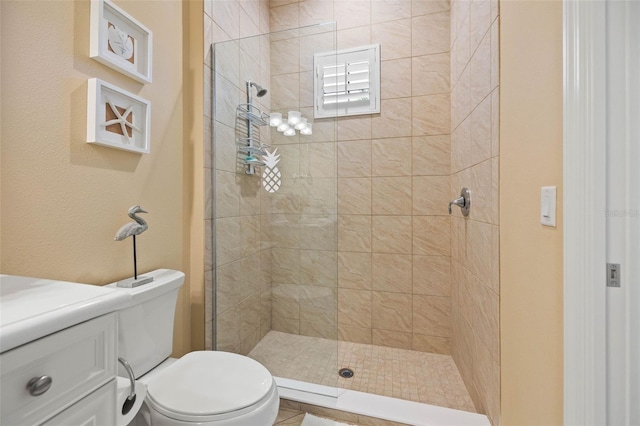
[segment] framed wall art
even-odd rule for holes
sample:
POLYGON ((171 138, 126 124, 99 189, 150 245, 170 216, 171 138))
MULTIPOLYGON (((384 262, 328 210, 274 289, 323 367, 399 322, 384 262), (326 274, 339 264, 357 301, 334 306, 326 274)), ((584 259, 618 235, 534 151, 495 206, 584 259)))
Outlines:
POLYGON ((138 153, 150 153, 150 102, 136 95, 96 78, 88 79, 87 114, 87 142, 138 153))
POLYGON ((142 83, 152 83, 152 32, 139 22, 109 0, 91 0, 90 44, 90 57, 142 83))

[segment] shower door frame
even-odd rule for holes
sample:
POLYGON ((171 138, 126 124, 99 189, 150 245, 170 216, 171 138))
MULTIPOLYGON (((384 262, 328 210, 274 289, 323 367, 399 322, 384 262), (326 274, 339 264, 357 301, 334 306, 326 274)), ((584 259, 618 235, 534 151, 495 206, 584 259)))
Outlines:
POLYGON ((640 417, 640 409, 634 403, 640 391, 638 367, 632 362, 639 352, 640 338, 639 317, 640 289, 633 287, 633 276, 637 280, 639 268, 636 261, 640 248, 638 239, 639 225, 631 220, 640 211, 636 183, 640 176, 631 159, 638 155, 637 142, 640 138, 640 126, 632 120, 640 108, 640 89, 638 79, 628 79, 640 66, 640 57, 629 48, 640 36, 640 30, 632 25, 630 16, 640 16, 640 6, 629 2, 618 2, 628 8, 623 11, 607 8, 614 3, 605 1, 583 2, 564 0, 565 59, 564 106, 564 320, 565 324, 564 383, 564 419, 566 424, 599 424, 631 422, 640 417), (606 262, 621 263, 621 288, 607 288, 606 283, 606 262), (621 220, 606 210, 615 206, 625 207, 621 220))

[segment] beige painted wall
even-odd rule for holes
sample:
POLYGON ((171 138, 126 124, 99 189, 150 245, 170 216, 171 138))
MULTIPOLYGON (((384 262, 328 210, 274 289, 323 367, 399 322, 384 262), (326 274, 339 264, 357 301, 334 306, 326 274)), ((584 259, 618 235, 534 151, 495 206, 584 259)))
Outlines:
MULTIPOLYGON (((88 58, 90 2, 48 1, 2 1, 2 156, 1 186, 2 194, 2 273, 61 279, 100 285, 132 275, 131 241, 113 242, 115 231, 130 219, 125 215, 130 205, 141 204, 148 212, 149 230, 138 239, 139 270, 146 271, 163 267, 184 270, 188 237, 185 233, 185 222, 191 219, 183 211, 184 198, 189 196, 183 176, 183 88, 182 3, 178 1, 116 1, 120 6, 152 30, 154 35, 153 84, 143 85, 88 58), (151 154, 142 155, 86 144, 87 78, 97 77, 150 100, 152 105, 151 129, 151 154)), ((189 278, 179 299, 174 353, 180 354, 190 349, 189 278)))
POLYGON ((500 3, 501 26, 500 111, 500 244, 502 392, 502 425, 562 425, 563 383, 562 215, 562 5, 560 1, 504 1, 500 3), (558 228, 543 227, 539 222, 540 186, 558 185, 558 228))

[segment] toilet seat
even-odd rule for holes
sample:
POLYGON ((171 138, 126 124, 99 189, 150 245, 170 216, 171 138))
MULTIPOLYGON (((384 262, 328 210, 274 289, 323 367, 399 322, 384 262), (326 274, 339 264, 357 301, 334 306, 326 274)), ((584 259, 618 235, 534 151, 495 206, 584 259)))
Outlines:
POLYGON ((273 378, 267 369, 253 359, 233 353, 213 351, 195 351, 187 354, 149 380, 147 387, 147 402, 155 410, 170 418, 187 422, 207 422, 239 416, 254 409, 273 397, 273 393, 277 391, 273 378))

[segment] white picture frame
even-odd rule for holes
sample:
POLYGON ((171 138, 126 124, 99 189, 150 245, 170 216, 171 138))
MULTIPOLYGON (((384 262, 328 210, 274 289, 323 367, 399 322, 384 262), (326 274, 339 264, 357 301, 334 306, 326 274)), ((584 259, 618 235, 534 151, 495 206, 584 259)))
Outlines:
POLYGON ((152 32, 137 20, 109 0, 91 0, 90 27, 90 57, 107 66, 142 83, 152 83, 152 32))
POLYGON ((118 149, 139 153, 150 153, 150 123, 151 105, 149 101, 101 80, 96 78, 90 78, 88 82, 87 109, 87 142, 118 149))

